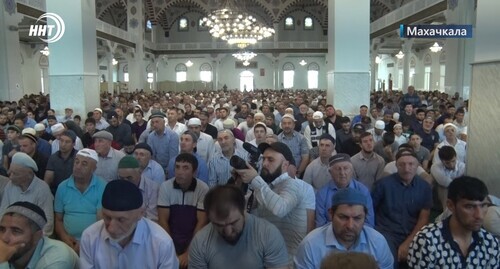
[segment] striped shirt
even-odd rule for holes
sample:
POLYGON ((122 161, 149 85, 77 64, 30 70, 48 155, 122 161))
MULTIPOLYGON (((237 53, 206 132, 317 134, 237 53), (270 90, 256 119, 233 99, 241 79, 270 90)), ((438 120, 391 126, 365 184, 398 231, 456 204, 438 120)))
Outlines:
POLYGON ((197 141, 196 149, 196 153, 200 155, 208 164, 213 157, 215 152, 215 147, 213 138, 209 135, 202 132, 201 132, 197 141))
POLYGON ((285 173, 276 178, 269 186, 259 175, 251 181, 250 186, 254 191, 255 200, 257 207, 252 213, 267 220, 276 226, 280 231, 284 237, 289 255, 289 262, 291 264, 299 244, 305 236, 307 232, 307 214, 305 206, 301 205, 304 199, 302 192, 304 187, 297 180, 290 177, 285 173))
MULTIPOLYGON (((214 187, 218 185, 225 185, 231 176, 231 172, 233 168, 230 165, 230 159, 225 156, 222 152, 216 152, 214 156, 209 163, 208 167, 209 173, 208 185, 210 188, 214 187)), ((248 154, 246 151, 236 148, 234 154, 248 161, 248 154)))
POLYGON ((298 167, 300 166, 302 159, 302 155, 308 155, 309 153, 309 148, 306 140, 304 136, 298 132, 294 131, 291 136, 286 136, 283 131, 282 133, 278 135, 278 141, 283 143, 289 146, 290 150, 291 150, 295 161, 295 165, 298 167))

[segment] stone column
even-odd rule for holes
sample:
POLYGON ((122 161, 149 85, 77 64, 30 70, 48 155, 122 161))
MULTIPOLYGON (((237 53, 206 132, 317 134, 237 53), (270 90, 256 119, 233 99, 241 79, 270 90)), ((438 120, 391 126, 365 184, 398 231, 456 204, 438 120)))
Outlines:
POLYGON ((3 1, 0 4, 0 83, 0 100, 4 100, 18 101, 24 94, 21 66, 21 55, 19 43, 18 25, 22 18, 22 15, 17 13, 15 7, 15 0, 11 7, 7 3, 8 1, 3 1))
POLYGON ((135 45, 135 50, 131 54, 128 64, 129 72, 129 77, 128 88, 129 92, 133 92, 137 89, 139 90, 143 89, 146 90, 147 82, 147 78, 146 67, 144 59, 145 58, 144 49, 144 30, 145 32, 144 6, 143 1, 128 1, 127 7, 128 32, 132 34, 135 45))
POLYGON ((402 91, 405 92, 408 87, 410 83, 410 79, 409 75, 410 71, 410 55, 413 43, 413 39, 408 39, 406 40, 405 40, 402 47, 402 51, 404 55, 403 62, 403 76, 402 91))

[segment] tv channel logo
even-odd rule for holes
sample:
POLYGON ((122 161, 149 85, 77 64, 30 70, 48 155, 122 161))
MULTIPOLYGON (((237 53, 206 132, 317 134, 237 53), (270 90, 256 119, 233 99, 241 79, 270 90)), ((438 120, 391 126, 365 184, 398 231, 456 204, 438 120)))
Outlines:
POLYGON ((52 43, 56 42, 61 39, 64 34, 65 30, 65 24, 62 18, 58 15, 54 13, 43 13, 37 20, 35 25, 30 25, 29 36, 34 36, 39 37, 39 39, 47 43, 52 43), (42 19, 46 19, 47 23, 45 25, 37 23, 42 19))

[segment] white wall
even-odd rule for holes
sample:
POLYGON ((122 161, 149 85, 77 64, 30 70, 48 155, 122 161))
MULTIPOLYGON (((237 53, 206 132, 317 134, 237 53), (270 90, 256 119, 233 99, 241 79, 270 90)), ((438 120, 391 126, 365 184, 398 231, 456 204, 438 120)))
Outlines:
POLYGON ((326 41, 328 36, 323 34, 323 30, 321 26, 317 20, 313 18, 313 30, 304 30, 304 18, 311 15, 301 11, 296 11, 290 13, 282 19, 279 23, 278 37, 278 41, 326 41), (294 30, 284 30, 284 19, 289 16, 293 17, 295 26, 294 30), (300 21, 300 25, 296 25, 298 21, 300 21))

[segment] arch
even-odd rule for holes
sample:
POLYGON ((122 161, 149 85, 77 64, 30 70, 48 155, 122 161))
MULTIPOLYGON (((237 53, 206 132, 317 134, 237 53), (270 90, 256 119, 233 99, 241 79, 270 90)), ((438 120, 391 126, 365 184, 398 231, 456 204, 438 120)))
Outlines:
POLYGON ((415 68, 416 64, 416 62, 415 57, 411 57, 410 62, 410 68, 415 68))
POLYGON ((187 72, 187 66, 185 64, 181 63, 179 65, 178 63, 175 67, 175 71, 178 72, 187 72))
POLYGON ((446 55, 444 51, 443 50, 439 56, 439 60, 440 64, 445 64, 446 62, 446 55))
POLYGON ((310 70, 319 71, 320 69, 318 64, 314 62, 310 63, 307 67, 308 72, 310 70))
POLYGON ((128 73, 128 64, 125 64, 123 67, 123 71, 124 73, 128 73))
POLYGON ((431 56, 427 53, 424 57, 424 65, 428 66, 431 65, 432 65, 432 60, 431 56))
POLYGON ((203 63, 200 67, 200 71, 212 71, 212 66, 208 63, 203 63))
POLYGON ((284 71, 295 70, 295 69, 294 65, 290 62, 287 62, 283 64, 283 69, 284 71))

